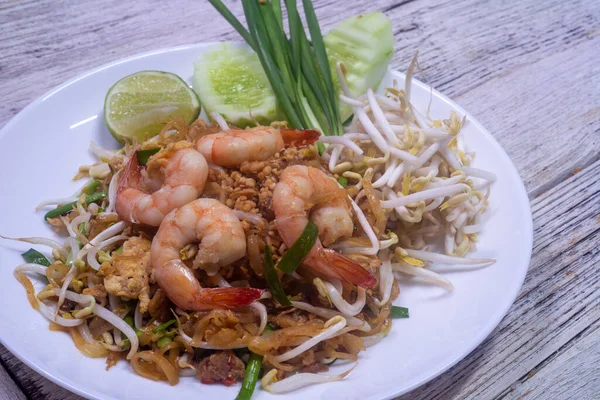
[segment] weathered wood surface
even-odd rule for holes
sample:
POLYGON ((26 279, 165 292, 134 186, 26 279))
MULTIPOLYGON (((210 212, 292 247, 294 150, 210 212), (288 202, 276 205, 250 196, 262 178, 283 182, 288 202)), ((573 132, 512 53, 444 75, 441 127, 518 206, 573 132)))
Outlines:
POLYGON ((0 400, 25 400, 25 396, 24 394, 12 379, 3 366, 0 365, 0 400))
MULTIPOLYGON (((497 329, 475 351, 448 372, 402 398, 411 399, 600 399, 600 278, 598 273, 600 233, 600 7, 597 1, 549 1, 405 0, 401 1, 317 0, 315 4, 324 30, 344 18, 363 11, 382 10, 392 19, 397 42, 393 68, 404 69, 415 51, 420 50, 420 62, 427 81, 470 111, 493 133, 517 166, 532 201, 535 231, 533 257, 522 294, 497 329)), ((24 0, 4 0, 0 5, 0 127, 25 106, 51 88, 79 74, 110 61, 149 50, 203 41, 238 39, 237 35, 205 2, 188 0, 129 2, 113 0, 82 1, 24 0)), ((0 398, 80 399, 32 371, 0 346, 0 398)), ((227 2, 237 16, 242 16, 240 1, 227 2)))

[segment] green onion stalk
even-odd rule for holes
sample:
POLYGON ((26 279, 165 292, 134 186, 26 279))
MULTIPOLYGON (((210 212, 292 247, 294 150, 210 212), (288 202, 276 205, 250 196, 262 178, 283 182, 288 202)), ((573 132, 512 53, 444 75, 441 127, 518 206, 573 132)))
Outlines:
POLYGON ((224 4, 221 0, 208 0, 215 8, 234 28, 257 54, 263 68, 277 99, 278 104, 292 129, 316 129, 326 135, 343 135, 343 125, 337 105, 337 97, 322 34, 314 8, 310 0, 302 0, 310 40, 303 26, 297 7, 296 0, 284 0, 287 11, 287 24, 290 32, 288 36, 284 30, 281 0, 243 0, 242 4, 248 26, 247 30, 224 4))

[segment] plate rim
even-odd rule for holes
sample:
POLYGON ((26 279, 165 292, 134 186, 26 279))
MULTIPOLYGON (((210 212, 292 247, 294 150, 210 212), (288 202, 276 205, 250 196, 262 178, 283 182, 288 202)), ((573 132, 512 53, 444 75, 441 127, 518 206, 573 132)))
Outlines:
MULTIPOLYGON (((515 286, 513 293, 507 293, 505 298, 510 300, 501 308, 501 312, 496 313, 497 317, 490 320, 473 339, 467 349, 459 354, 453 359, 432 373, 411 385, 399 390, 388 390, 381 393, 381 399, 391 399, 409 392, 431 381, 450 369, 473 352, 476 348, 480 346, 505 317, 512 306, 517 299, 522 287, 530 265, 533 247, 533 218, 531 210, 531 204, 522 179, 516 167, 504 149, 492 134, 474 117, 469 113, 458 103, 434 88, 414 78, 412 83, 429 91, 459 113, 468 117, 469 124, 475 125, 478 131, 485 136, 493 146, 495 152, 511 166, 509 173, 515 182, 517 202, 526 205, 527 217, 523 222, 523 231, 526 244, 527 254, 520 259, 521 263, 515 271, 519 273, 518 280, 519 284, 515 286)), ((82 73, 47 91, 26 106, 8 121, 0 130, 0 140, 35 107, 66 88, 84 79, 107 69, 136 60, 151 56, 212 46, 225 41, 212 41, 168 47, 148 51, 112 61, 82 73)), ((16 357, 30 368, 52 382, 73 393, 87 398, 102 399, 102 393, 91 393, 57 377, 34 362, 28 357, 14 348, 0 334, 0 343, 16 357)), ((403 72, 388 66, 387 73, 405 76, 403 72)), ((237 44, 244 43, 240 41, 232 41, 237 44)))

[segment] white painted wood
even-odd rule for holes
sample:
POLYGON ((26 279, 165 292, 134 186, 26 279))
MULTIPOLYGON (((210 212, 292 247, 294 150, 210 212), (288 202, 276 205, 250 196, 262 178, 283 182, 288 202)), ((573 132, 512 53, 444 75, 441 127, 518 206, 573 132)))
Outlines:
MULTIPOLYGON (((598 363, 599 274, 600 210, 600 142, 600 8, 597 1, 523 0, 406 0, 346 1, 314 0, 324 30, 346 17, 365 11, 382 10, 392 19, 397 43, 392 67, 404 69, 417 49, 426 79, 435 87, 455 99, 481 121, 501 143, 518 168, 533 202, 535 241, 532 262, 523 292, 502 323, 478 349, 448 372, 404 397, 408 399, 568 399, 590 399, 600 392, 597 370, 589 369, 598 363), (584 170, 573 177, 568 176, 576 167, 584 170)), ((0 127, 39 95, 66 80, 102 64, 145 51, 201 41, 238 40, 238 36, 204 0, 153 0, 141 1, 97 0, 93 1, 7 0, 0 3, 0 127)), ((14 379, 0 369, 0 398, 19 398, 19 387, 29 399, 80 399, 38 375, 0 346, 0 361, 14 379)), ((225 1, 237 17, 242 16, 240 1, 225 1)))
POLYGON ((0 364, 0 400, 25 400, 26 398, 23 393, 11 378, 5 369, 0 364))
POLYGON ((533 369, 523 378, 515 383, 501 398, 503 399, 522 398, 545 399, 595 399, 599 398, 600 378, 600 320, 596 320, 594 324, 587 328, 579 335, 557 351, 541 365, 533 369), (578 387, 577 396, 572 395, 572 387, 578 387))

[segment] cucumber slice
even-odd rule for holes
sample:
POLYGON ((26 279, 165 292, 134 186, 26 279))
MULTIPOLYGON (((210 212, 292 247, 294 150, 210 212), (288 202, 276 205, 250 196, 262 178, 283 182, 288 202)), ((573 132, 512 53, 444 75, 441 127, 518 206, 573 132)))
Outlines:
MULTIPOLYGON (((337 90, 341 91, 336 72, 336 65, 338 61, 343 62, 347 70, 346 77, 350 91, 356 97, 362 95, 370 88, 374 89, 378 87, 387 70, 388 65, 393 54, 394 40, 391 21, 380 11, 367 14, 355 16, 345 20, 331 30, 324 36, 324 40, 330 65, 334 79, 334 84, 337 90)), ((340 104, 340 111, 343 122, 352 114, 352 109, 344 104, 340 104)))
POLYGON ((258 123, 267 125, 278 119, 276 99, 260 62, 256 54, 246 46, 230 43, 222 43, 215 49, 203 54, 194 65, 193 87, 200 98, 205 111, 209 116, 212 111, 220 114, 229 122, 239 127, 244 127, 258 123))
MULTIPOLYGON (((265 125, 282 118, 278 112, 276 98, 256 54, 248 46, 225 42, 215 49, 204 54, 194 65, 194 75, 193 84, 206 113, 218 112, 229 122, 240 127, 254 125, 254 120, 265 125)), ((393 53, 394 41, 391 22, 381 11, 368 14, 355 16, 343 21, 323 37, 333 76, 336 92, 341 92, 336 72, 336 62, 342 61, 346 68, 348 86, 354 96, 360 96, 370 88, 377 88, 386 72, 393 53)), ((342 122, 352 115, 352 109, 344 104, 339 104, 342 122)))

